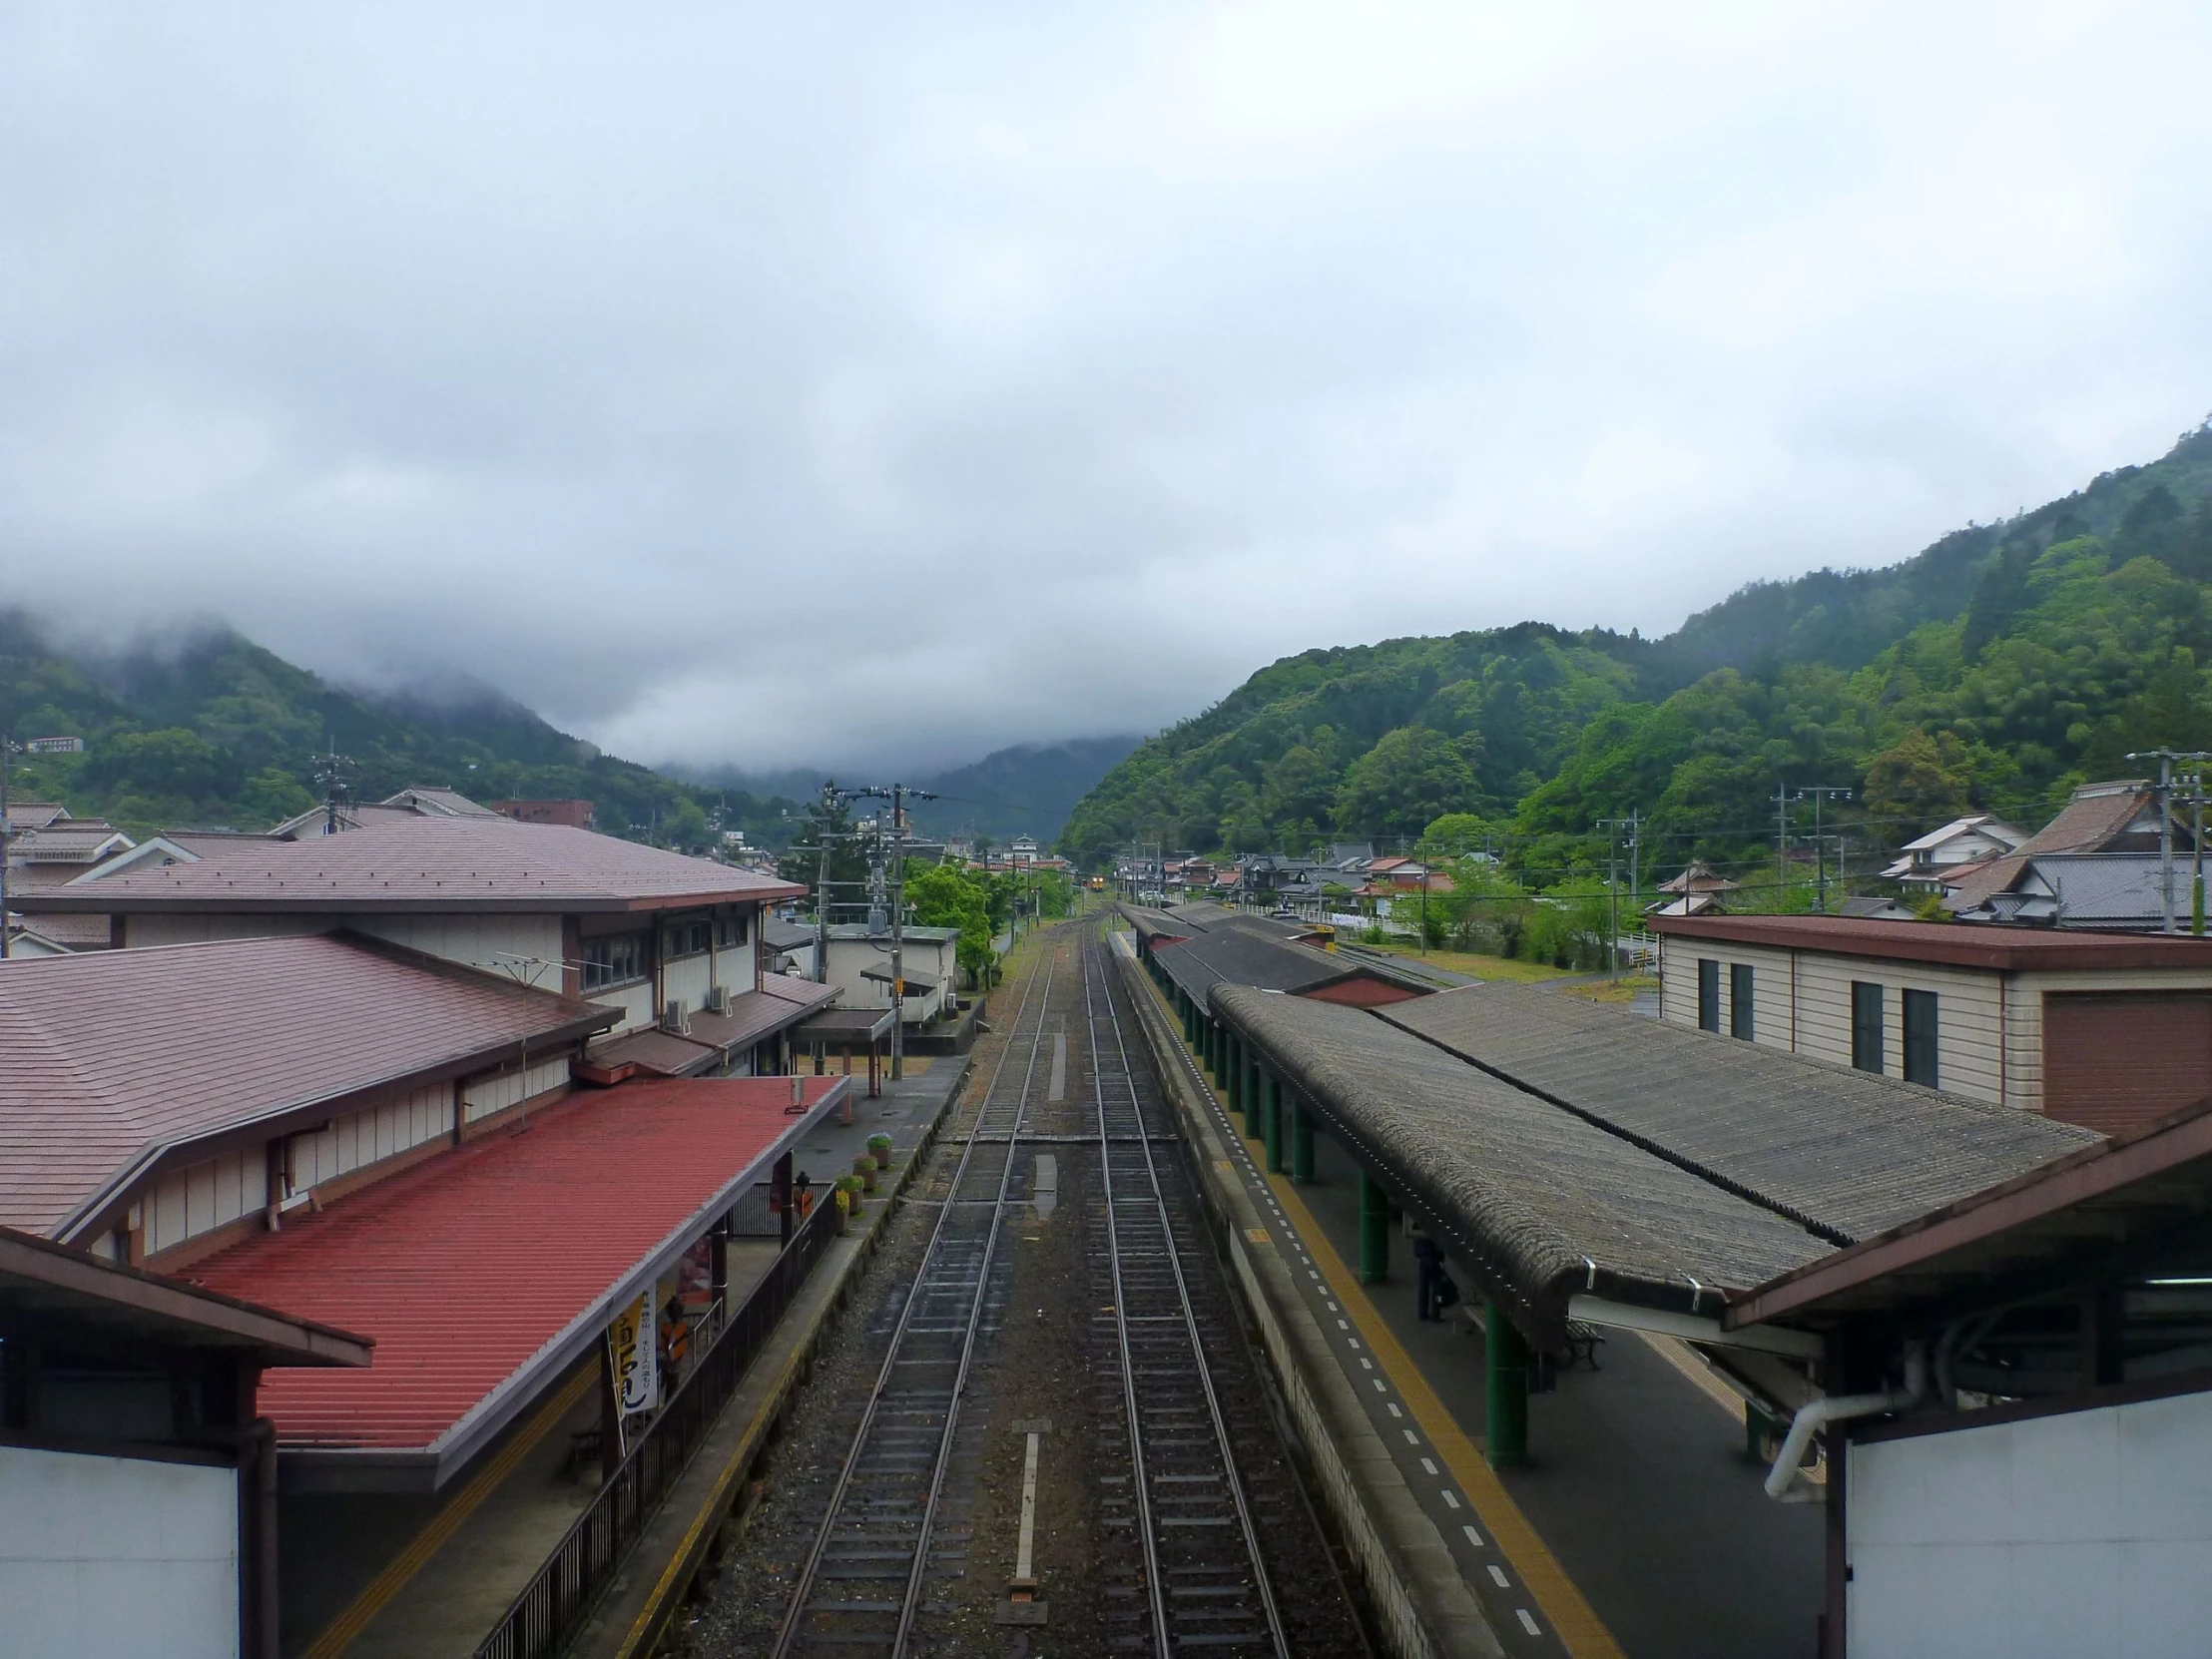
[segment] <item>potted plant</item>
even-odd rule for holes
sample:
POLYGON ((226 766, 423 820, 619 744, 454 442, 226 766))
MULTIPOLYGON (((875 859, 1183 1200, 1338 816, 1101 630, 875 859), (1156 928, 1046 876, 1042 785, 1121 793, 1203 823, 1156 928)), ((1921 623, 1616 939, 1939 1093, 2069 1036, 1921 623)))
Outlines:
POLYGON ((867 1140, 867 1147, 878 1169, 888 1170, 891 1160, 891 1137, 884 1133, 870 1134, 867 1140))
POLYGON ((862 1201, 863 1187, 861 1178, 855 1174, 838 1177, 834 1185, 837 1192, 843 1195, 845 1212, 851 1216, 858 1216, 862 1211, 862 1201))
POLYGON ((852 1176, 860 1182, 862 1192, 873 1192, 876 1187, 877 1166, 873 1157, 864 1152, 855 1156, 852 1166, 852 1176))

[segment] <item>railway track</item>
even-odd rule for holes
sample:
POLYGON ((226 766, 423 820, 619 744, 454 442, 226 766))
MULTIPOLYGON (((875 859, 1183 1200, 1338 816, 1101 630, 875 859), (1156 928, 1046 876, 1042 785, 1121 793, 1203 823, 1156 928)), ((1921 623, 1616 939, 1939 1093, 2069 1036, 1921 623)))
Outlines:
POLYGON ((1161 1658, 1198 1649, 1290 1657, 1290 1647, 1211 1371, 1177 1232, 1101 945, 1087 938, 1082 955, 1084 1012, 1088 1034, 1111 1303, 1120 1385, 1127 1505, 1141 1564, 1147 1651, 1161 1658))
POLYGON ((889 1346, 830 1497, 827 1513, 800 1570, 773 1652, 777 1656, 884 1653, 896 1659, 909 1651, 928 1573, 977 1342, 994 1299, 1001 1301, 1011 1264, 999 1247, 1047 1022, 1055 964, 1046 963, 1041 990, 1033 973, 925 1248, 919 1273, 892 1330, 889 1346), (1010 1080, 1010 1063, 1022 1052, 1027 1029, 1026 1054, 1010 1080))

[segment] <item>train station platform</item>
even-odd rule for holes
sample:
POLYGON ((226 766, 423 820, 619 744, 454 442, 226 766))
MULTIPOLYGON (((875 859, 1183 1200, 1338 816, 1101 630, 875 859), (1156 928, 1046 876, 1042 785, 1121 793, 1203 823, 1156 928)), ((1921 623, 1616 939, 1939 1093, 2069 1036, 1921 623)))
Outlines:
POLYGON ((1783 1659, 1814 1654, 1823 1575, 1823 1519, 1817 1505, 1775 1505, 1760 1489, 1765 1467, 1747 1454, 1743 1404, 1686 1345, 1617 1331, 1597 1349, 1597 1369, 1573 1368, 1528 1401, 1530 1457, 1520 1468, 1492 1469, 1486 1456, 1484 1336, 1466 1320, 1417 1321, 1409 1252, 1399 1251, 1396 1275, 1375 1285, 1361 1283, 1361 1166, 1350 1150, 1318 1131, 1310 1182, 1268 1173, 1265 1149, 1208 1079, 1159 988, 1134 972, 1130 982, 1156 1019, 1156 1043, 1173 1043, 1171 1087, 1201 1112, 1215 1195, 1246 1214, 1232 1247, 1255 1257, 1273 1255, 1324 1337, 1339 1381, 1349 1383, 1436 1541, 1422 1556, 1433 1566, 1438 1550, 1477 1604, 1502 1653, 1667 1659, 1783 1659))
MULTIPOLYGON (((599 1461, 578 1451, 600 1422, 595 1359, 579 1364, 451 1489, 432 1495, 393 1495, 370 1507, 302 1498, 287 1521, 287 1545, 305 1561, 326 1557, 327 1570, 299 1572, 284 1610, 285 1654, 320 1659, 470 1659, 599 1490, 599 1461)), ((791 1154, 828 1201, 828 1187, 880 1132, 892 1137, 892 1165, 855 1224, 828 1245, 759 1352, 572 1651, 639 1654, 680 1601, 689 1576, 826 1322, 868 1257, 899 1189, 966 1072, 962 1060, 909 1058, 904 1079, 883 1082, 880 1099, 850 1091, 851 1122, 836 1114, 812 1122, 791 1154)), ((728 1295, 734 1307, 774 1269, 783 1246, 767 1236, 728 1245, 728 1295)))

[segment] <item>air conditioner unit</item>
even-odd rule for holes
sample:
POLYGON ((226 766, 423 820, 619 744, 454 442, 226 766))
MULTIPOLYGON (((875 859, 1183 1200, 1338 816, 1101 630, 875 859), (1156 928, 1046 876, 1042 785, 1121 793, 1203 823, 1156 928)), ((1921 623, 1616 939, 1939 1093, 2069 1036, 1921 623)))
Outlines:
POLYGON ((680 1000, 670 1000, 665 1003, 661 1022, 663 1030, 680 1035, 688 1034, 690 1030, 685 1003, 680 1000))
POLYGON ((710 1013, 721 1015, 728 1015, 731 1009, 732 995, 730 987, 723 984, 716 984, 709 987, 705 1000, 705 1010, 710 1013))

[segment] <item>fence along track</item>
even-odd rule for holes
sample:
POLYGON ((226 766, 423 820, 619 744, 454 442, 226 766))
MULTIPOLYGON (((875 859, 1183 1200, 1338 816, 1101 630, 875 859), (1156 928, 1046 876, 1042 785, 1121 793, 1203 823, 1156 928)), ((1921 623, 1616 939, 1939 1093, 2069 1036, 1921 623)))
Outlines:
POLYGON ((810 1553, 802 1567, 773 1652, 778 1659, 819 1648, 846 1653, 878 1649, 898 1659, 906 1653, 929 1554, 931 1530, 953 1444, 1015 1164, 1018 1141, 1042 1045, 1055 962, 1048 956, 1040 995, 1034 967, 958 1164, 810 1553), (1010 1101, 1001 1098, 1001 1083, 1034 1001, 1036 1010, 1022 1076, 1010 1101), (994 1171, 977 1153, 985 1147, 1003 1153, 994 1171), (970 1186, 987 1189, 988 1199, 965 1197, 970 1186), (980 1228, 971 1224, 987 1202, 990 1209, 980 1228), (878 1595, 857 1594, 878 1585, 878 1595))
POLYGON ((1103 944, 1086 940, 1083 959, 1085 1014, 1090 1040, 1100 1166, 1105 1192, 1115 1319, 1136 1517, 1149 1607, 1152 1651, 1161 1659, 1189 1648, 1265 1651, 1289 1659, 1289 1647, 1218 1399, 1142 1112, 1110 979, 1105 981, 1103 1023, 1094 996, 1093 957, 1103 955, 1103 944), (1100 1024, 1110 1027, 1112 1053, 1100 1048, 1100 1024), (1116 1164, 1116 1139, 1137 1149, 1116 1164))

